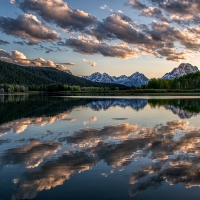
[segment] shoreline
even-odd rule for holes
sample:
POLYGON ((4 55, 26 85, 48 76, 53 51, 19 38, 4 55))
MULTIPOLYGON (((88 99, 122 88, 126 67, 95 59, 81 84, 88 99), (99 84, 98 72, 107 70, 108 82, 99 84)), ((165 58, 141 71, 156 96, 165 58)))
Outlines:
POLYGON ((39 95, 43 94, 48 95, 58 95, 77 96, 97 96, 101 97, 112 96, 199 96, 200 98, 200 92, 191 92, 187 91, 183 92, 164 92, 158 91, 156 92, 152 90, 153 91, 148 92, 142 91, 119 91, 101 92, 89 92, 81 91, 83 92, 78 91, 70 92, 72 91, 67 91, 49 92, 34 91, 28 92, 5 93, 0 93, 0 96, 19 95, 25 96, 32 95, 39 95))

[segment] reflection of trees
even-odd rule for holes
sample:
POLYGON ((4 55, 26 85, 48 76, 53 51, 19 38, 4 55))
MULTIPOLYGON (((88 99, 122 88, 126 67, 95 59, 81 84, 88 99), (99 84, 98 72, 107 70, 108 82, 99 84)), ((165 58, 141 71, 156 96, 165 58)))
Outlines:
POLYGON ((24 118, 47 116, 53 116, 66 111, 74 107, 79 106, 85 106, 97 111, 100 110, 106 110, 111 107, 115 107, 118 106, 123 108, 128 107, 138 111, 142 109, 149 103, 151 107, 160 106, 165 106, 169 105, 173 106, 172 112, 186 118, 198 113, 200 113, 200 99, 152 99, 148 100, 142 99, 107 99, 73 98, 65 98, 51 97, 39 95, 19 96, 15 96, 9 95, 7 96, 0 96, 0 124, 12 121, 17 119, 24 118), (181 115, 180 113, 179 107, 181 110, 181 115))
POLYGON ((24 96, 12 96, 8 95, 10 96, 4 96, 3 101, 0 102, 0 124, 12 121, 17 119, 24 118, 34 117, 49 116, 53 116, 71 109, 76 106, 80 106, 88 103, 92 101, 91 99, 86 99, 60 98, 36 95, 24 96))
POLYGON ((164 106, 168 108, 169 107, 171 107, 171 109, 174 113, 179 115, 180 113, 180 117, 187 118, 187 114, 188 115, 190 119, 191 114, 192 115, 199 114, 200 112, 200 99, 195 99, 189 98, 191 99, 149 99, 148 102, 151 107, 157 107, 164 106), (181 113, 182 111, 182 115, 181 113))

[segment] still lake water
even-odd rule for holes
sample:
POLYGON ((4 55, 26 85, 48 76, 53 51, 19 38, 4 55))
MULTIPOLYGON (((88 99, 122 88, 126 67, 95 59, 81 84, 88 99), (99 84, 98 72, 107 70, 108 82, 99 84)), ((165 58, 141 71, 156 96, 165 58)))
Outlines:
POLYGON ((0 199, 45 199, 52 200, 56 199, 81 200, 93 199, 98 200, 110 199, 119 200, 125 199, 141 200, 160 199, 165 200, 169 199, 192 200, 200 199, 200 98, 190 97, 158 97, 153 99, 144 97, 96 98, 32 96, 0 96, 0 199))

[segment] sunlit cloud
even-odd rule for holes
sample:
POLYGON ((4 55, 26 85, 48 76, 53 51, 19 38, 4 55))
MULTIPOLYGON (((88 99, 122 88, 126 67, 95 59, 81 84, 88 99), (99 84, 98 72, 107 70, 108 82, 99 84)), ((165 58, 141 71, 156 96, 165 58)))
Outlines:
POLYGON ((96 67, 97 65, 98 64, 92 61, 89 61, 85 59, 82 59, 82 61, 87 63, 91 65, 92 67, 96 67))
POLYGON ((16 50, 13 50, 11 54, 7 53, 5 50, 1 49, 0 50, 0 60, 8 62, 13 63, 20 65, 28 66, 43 67, 49 67, 57 69, 68 73, 71 74, 71 73, 65 66, 61 64, 57 64, 50 60, 46 60, 42 58, 32 59, 28 59, 23 53, 16 50))
POLYGON ((36 13, 42 17, 45 21, 54 23, 58 26, 62 28, 76 31, 80 31, 93 24, 96 23, 96 17, 95 17, 88 13, 81 10, 71 8, 68 4, 68 3, 61 0, 44 1, 42 0, 15 0, 15 3, 24 11, 30 11, 36 13))
POLYGON ((25 14, 19 16, 15 19, 7 17, 0 17, 0 30, 4 33, 8 35, 12 35, 16 37, 20 37, 23 39, 28 39, 30 44, 36 44, 41 41, 46 41, 50 42, 56 40, 60 40, 60 37, 58 33, 50 27, 39 21, 36 16, 35 16, 31 14, 25 14))

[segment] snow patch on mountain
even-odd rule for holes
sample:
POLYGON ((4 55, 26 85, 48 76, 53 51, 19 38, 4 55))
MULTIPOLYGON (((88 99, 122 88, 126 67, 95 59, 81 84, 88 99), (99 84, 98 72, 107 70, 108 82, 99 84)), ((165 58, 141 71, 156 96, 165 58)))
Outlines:
POLYGON ((167 79, 172 80, 191 73, 195 73, 199 71, 199 69, 195 66, 190 65, 192 64, 187 63, 184 63, 180 64, 178 68, 174 68, 171 72, 165 74, 162 78, 163 79, 167 79))

